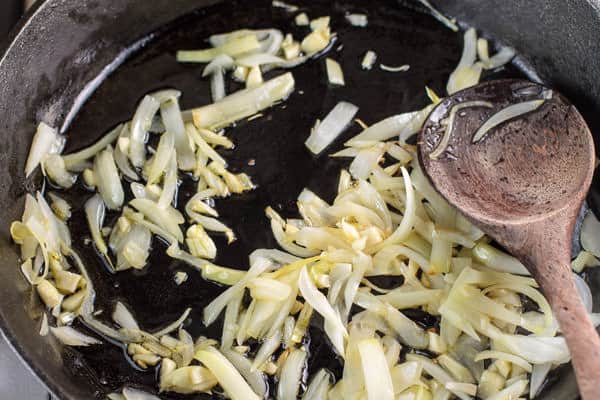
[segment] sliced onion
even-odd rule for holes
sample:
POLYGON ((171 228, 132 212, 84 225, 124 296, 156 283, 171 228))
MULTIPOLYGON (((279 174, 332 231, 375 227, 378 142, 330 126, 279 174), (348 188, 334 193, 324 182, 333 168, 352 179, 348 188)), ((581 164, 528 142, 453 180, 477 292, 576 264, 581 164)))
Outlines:
POLYGON ((43 163, 43 168, 46 175, 50 178, 52 182, 64 188, 70 188, 76 182, 77 176, 67 171, 64 161, 64 158, 59 155, 51 154, 47 155, 43 163))
POLYGON ((326 58, 326 67, 327 73, 329 84, 343 86, 345 85, 344 75, 341 67, 339 63, 331 58, 326 58))
POLYGON ((487 267, 497 271, 508 272, 513 274, 526 275, 530 275, 530 273, 523 264, 514 257, 499 250, 485 243, 480 242, 472 249, 474 258, 487 267))
POLYGON ((362 132, 345 143, 346 146, 353 146, 360 147, 372 145, 375 142, 384 141, 394 137, 400 137, 400 140, 403 141, 417 133, 421 128, 423 124, 433 107, 431 104, 422 110, 396 115, 385 119, 374 124, 369 127, 362 132))
POLYGON ((495 56, 490 57, 488 61, 483 63, 484 69, 494 69, 504 65, 514 58, 515 54, 515 50, 509 47, 502 47, 499 52, 494 55, 495 56))
POLYGON ((282 342, 282 331, 277 329, 276 333, 270 336, 263 342, 258 351, 252 363, 251 368, 253 370, 258 370, 264 363, 268 361, 276 350, 281 346, 282 342))
POLYGON ((353 26, 358 27, 366 27, 368 24, 368 19, 367 15, 363 14, 349 14, 345 15, 346 20, 353 26))
POLYGON ((379 164, 386 151, 385 147, 381 144, 380 144, 367 148, 361 149, 349 167, 349 171, 354 179, 367 179, 371 173, 379 164))
POLYGON ((301 400, 317 400, 326 399, 330 391, 331 383, 331 373, 325 369, 321 369, 314 375, 309 384, 301 400))
POLYGON ((362 369, 368 400, 394 400, 394 390, 392 380, 383 349, 379 341, 374 339, 360 341, 357 345, 361 360, 362 369))
POLYGON ((94 156, 109 145, 116 141, 123 127, 122 123, 105 135, 92 145, 80 151, 63 156, 65 167, 69 170, 71 170, 78 165, 94 156))
POLYGON ((264 65, 273 64, 277 65, 285 62, 285 60, 281 58, 268 53, 256 53, 258 54, 253 54, 236 59, 236 64, 239 65, 250 68, 259 66, 264 65))
POLYGON ((344 353, 344 339, 348 334, 346 329, 339 316, 331 306, 324 295, 320 292, 318 290, 310 277, 306 265, 301 269, 298 285, 299 289, 307 303, 308 303, 324 318, 326 322, 330 323, 333 329, 332 331, 333 337, 329 337, 336 351, 343 357, 344 353))
POLYGON ((157 112, 160 106, 160 102, 154 97, 150 95, 146 95, 142 100, 137 109, 132 120, 130 130, 129 157, 133 166, 138 168, 142 167, 145 161, 146 154, 145 145, 147 135, 152 123, 154 116, 157 112))
POLYGON ((592 293, 590 288, 583 278, 573 272, 573 278, 578 291, 582 301, 588 313, 592 313, 593 304, 593 300, 592 293))
POLYGON ((136 182, 139 178, 136 171, 132 167, 128 158, 130 142, 130 135, 129 124, 124 124, 119 137, 117 140, 117 145, 115 146, 114 155, 115 162, 117 166, 123 175, 136 182))
POLYGON ((384 71, 391 72, 405 72, 409 70, 410 69, 410 65, 406 64, 398 66, 387 66, 389 65, 380 64, 380 68, 384 71))
POLYGON ((97 155, 94 160, 94 175, 96 179, 96 185, 101 196, 104 202, 109 209, 114 210, 120 208, 124 201, 124 193, 119 174, 114 160, 112 147, 110 145, 108 148, 97 155))
POLYGON ((134 330, 141 330, 136 320, 129 310, 126 307, 123 303, 117 302, 112 316, 113 320, 120 326, 123 328, 134 330))
POLYGON ((218 128, 226 126, 236 121, 253 115, 271 106, 276 102, 284 99, 288 97, 294 89, 294 79, 291 73, 287 73, 270 80, 258 87, 239 91, 224 98, 219 102, 199 108, 193 110, 193 114, 194 124, 199 128, 218 128))
POLYGON ((86 202, 84 207, 87 221, 94 243, 101 254, 105 256, 107 260, 109 260, 108 251, 106 244, 101 232, 104 223, 105 213, 105 205, 100 195, 96 194, 87 201, 86 202))
POLYGON ((470 101, 468 102, 460 103, 452 107, 448 118, 448 122, 444 130, 443 136, 438 145, 428 156, 433 159, 438 159, 445 151, 449 143, 451 133, 454 127, 454 122, 456 118, 457 113, 461 110, 465 108, 474 107, 482 107, 491 108, 494 106, 490 103, 485 101, 470 101))
POLYGON ((175 148, 177 152, 177 164, 180 169, 186 171, 192 170, 195 166, 195 155, 185 130, 184 123, 178 101, 176 98, 171 98, 161 103, 160 110, 161 116, 167 132, 169 132, 173 135, 175 148))
POLYGON ((179 226, 184 222, 183 216, 175 209, 171 207, 162 208, 153 200, 139 198, 131 200, 130 204, 143 214, 147 219, 161 227, 162 227, 173 237, 179 242, 183 242, 183 235, 179 226))
POLYGON ((223 73, 223 71, 231 69, 235 64, 233 58, 223 53, 222 55, 215 57, 211 62, 207 64, 202 73, 202 77, 206 77, 214 74, 215 73, 223 73))
POLYGON ((481 125, 475 133, 472 139, 472 143, 476 143, 483 139, 490 130, 508 121, 538 109, 546 100, 542 99, 540 100, 535 100, 518 103, 506 107, 494 114, 481 125))
POLYGON ((260 398, 252 389, 233 365, 217 350, 209 346, 206 350, 201 350, 196 353, 195 358, 207 367, 213 374, 228 396, 233 400, 259 400, 260 398))
POLYGON ((235 351, 230 349, 222 350, 223 354, 243 376, 256 394, 261 398, 264 398, 268 389, 266 379, 263 373, 252 369, 252 363, 249 359, 235 351))
POLYGON ((86 347, 92 345, 101 344, 102 342, 94 338, 81 333, 73 328, 68 326, 64 326, 60 327, 49 327, 52 334, 64 344, 70 346, 79 346, 86 347))
POLYGON ((228 40, 218 47, 201 50, 195 50, 177 51, 177 62, 204 63, 209 62, 219 55, 226 54, 233 57, 250 52, 256 51, 260 48, 260 44, 255 34, 250 33, 243 36, 236 37, 228 40))
POLYGON ((298 11, 299 7, 279 0, 273 0, 272 2, 272 6, 274 7, 283 8, 285 11, 292 12, 298 11))
POLYGON ((293 349, 287 358, 282 368, 280 378, 277 389, 277 400, 296 400, 297 398, 306 362, 307 354, 303 349, 293 349))
POLYGON ((33 138, 32 143, 25 168, 25 174, 27 178, 39 164, 43 162, 48 155, 61 153, 64 147, 66 140, 66 138, 60 135, 57 130, 41 122, 38 126, 35 134, 33 138))
MULTIPOLYGON (((466 87, 470 86, 478 81, 479 75, 476 76, 474 82, 468 79, 464 79, 461 75, 468 73, 475 63, 477 55, 477 35, 474 28, 469 28, 464 35, 464 40, 462 56, 456 69, 452 73, 448 81, 447 88, 448 94, 452 94, 466 87)), ((479 71, 481 71, 481 67, 479 67, 479 71)))
POLYGON ((542 364, 538 364, 534 365, 531 375, 530 381, 530 385, 529 398, 534 399, 539 391, 542 385, 545 381, 547 376, 551 369, 552 365, 551 363, 544 363, 542 364))
POLYGON ((365 53, 361 63, 361 68, 364 70, 371 70, 377 59, 377 55, 374 51, 370 50, 365 53))
POLYGON ((204 325, 209 326, 215 321, 222 311, 227 305, 231 299, 239 293, 243 291, 247 283, 252 279, 258 276, 272 267, 272 263, 268 260, 264 259, 258 259, 250 268, 245 276, 237 283, 225 291, 211 302, 204 310, 204 325))
POLYGON ((309 137, 306 141, 305 144, 313 154, 318 154, 331 144, 344 130, 350 123, 358 111, 358 107, 352 104, 345 102, 339 102, 324 119, 321 123, 314 127, 309 137))
POLYGON ((587 251, 591 253, 596 257, 600 257, 600 223, 596 217, 593 211, 589 210, 583 221, 580 239, 582 247, 587 251))

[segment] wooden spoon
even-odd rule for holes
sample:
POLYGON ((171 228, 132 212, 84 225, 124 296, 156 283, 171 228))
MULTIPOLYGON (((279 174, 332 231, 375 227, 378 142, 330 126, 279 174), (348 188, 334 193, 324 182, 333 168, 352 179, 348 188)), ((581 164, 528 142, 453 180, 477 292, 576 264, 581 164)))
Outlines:
POLYGON ((581 300, 572 277, 570 262, 574 225, 592 179, 595 161, 594 146, 592 136, 584 120, 572 104, 561 95, 537 84, 519 80, 500 80, 486 82, 459 92, 445 99, 432 111, 420 135, 418 150, 420 162, 426 174, 439 193, 465 216, 521 261, 534 276, 552 307, 570 350, 580 391, 585 400, 600 400, 600 339, 581 300), (488 131, 479 142, 473 143, 473 135, 491 116, 511 105, 545 99, 539 108, 500 124, 488 131), (449 135, 446 148, 436 150, 445 135, 449 135), (453 123, 449 123, 452 109, 460 104, 454 111, 453 123))

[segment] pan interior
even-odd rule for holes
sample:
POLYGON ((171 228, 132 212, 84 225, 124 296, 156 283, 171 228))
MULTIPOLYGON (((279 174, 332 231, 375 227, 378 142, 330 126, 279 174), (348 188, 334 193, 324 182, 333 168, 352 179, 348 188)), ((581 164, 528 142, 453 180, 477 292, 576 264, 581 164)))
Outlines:
MULTIPOLYGON (((429 103, 424 90, 426 85, 437 93, 444 94, 447 79, 459 60, 462 48, 462 34, 452 32, 427 15, 404 6, 382 0, 328 1, 304 2, 309 17, 331 15, 333 30, 338 33, 337 42, 329 55, 343 65, 346 87, 332 87, 328 85, 323 59, 314 60, 292 70, 296 81, 296 90, 287 101, 268 110, 258 119, 241 122, 226 132, 236 143, 235 150, 223 152, 234 172, 247 172, 258 186, 257 190, 243 195, 217 200, 216 205, 223 221, 235 230, 238 240, 229 246, 221 236, 214 239, 219 249, 217 264, 246 269, 250 252, 257 248, 276 248, 264 210, 269 205, 285 216, 296 216, 296 197, 306 186, 328 201, 332 200, 336 189, 339 169, 348 163, 327 156, 313 157, 303 144, 317 118, 322 118, 342 99, 360 107, 359 117, 369 125, 393 114, 419 109, 429 103), (352 27, 343 17, 348 12, 365 12, 370 17, 367 28, 352 27), (367 49, 378 53, 378 62, 370 72, 361 68, 361 60, 367 49), (392 66, 410 64, 410 71, 397 73, 380 70, 379 62, 392 66)), ((176 63, 175 50, 205 48, 208 35, 244 28, 278 28, 299 38, 307 32, 293 23, 294 13, 272 7, 270 1, 244 2, 240 0, 226 2, 203 9, 175 21, 133 53, 119 68, 103 81, 75 116, 65 131, 68 137, 66 153, 87 146, 119 123, 129 119, 143 95, 156 89, 175 88, 182 91, 181 106, 185 109, 210 103, 210 86, 208 80, 201 78, 202 65, 176 63)), ((194 269, 165 255, 166 245, 155 237, 149 265, 143 270, 111 274, 95 253, 89 237, 82 206, 91 193, 81 186, 64 194, 75 210, 69 225, 76 249, 88 266, 97 291, 96 307, 108 318, 116 299, 126 303, 145 329, 151 330, 176 319, 185 308, 194 307, 186 328, 195 337, 202 335, 218 339, 221 331, 220 321, 208 329, 201 324, 201 313, 204 306, 223 291, 223 287, 204 281, 194 269), (175 271, 187 271, 189 280, 180 286, 172 280, 175 271)), ((65 367, 74 375, 86 374, 100 393, 110 393, 126 384, 149 388, 154 388, 155 372, 136 369, 127 359, 123 348, 107 344, 80 350, 65 348, 62 353, 65 367)), ((326 367, 340 377, 341 365, 332 352, 321 331, 321 321, 313 319, 309 332, 311 353, 309 371, 326 367)), ((484 79, 525 77, 524 73, 512 65, 484 75, 484 79)), ((196 186, 187 178, 179 191, 179 204, 183 205, 194 192, 196 186)), ((335 143, 333 148, 360 131, 359 125, 353 125, 335 143)), ((162 399, 209 399, 208 395, 183 396, 162 393, 162 399)), ((227 92, 238 90, 243 86, 227 79, 227 92)), ((119 215, 110 213, 105 224, 112 225, 119 215)), ((562 374, 559 370, 552 379, 559 380, 562 374)), ((273 71, 264 78, 277 75, 281 71, 273 71)), ((421 317, 418 312, 408 313, 417 319, 421 317)))

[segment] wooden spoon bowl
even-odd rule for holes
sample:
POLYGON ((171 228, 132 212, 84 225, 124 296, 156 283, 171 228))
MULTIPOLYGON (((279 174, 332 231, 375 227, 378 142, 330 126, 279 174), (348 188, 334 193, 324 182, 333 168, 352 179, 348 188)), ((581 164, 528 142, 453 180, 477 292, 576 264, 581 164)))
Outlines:
POLYGON ((500 80, 486 82, 459 92, 442 100, 431 113, 419 137, 418 144, 419 160, 426 174, 438 192, 465 216, 523 262, 538 282, 551 305, 569 346, 581 393, 585 400, 598 400, 600 396, 600 340, 581 301, 573 281, 570 265, 570 249, 575 221, 591 183, 595 161, 594 143, 590 132, 583 118, 571 103, 561 95, 538 84, 519 80, 500 80), (508 106, 545 99, 538 109, 504 122, 491 129, 477 142, 473 142, 475 132, 491 117, 508 106), (454 117, 450 118, 453 108, 460 104, 460 111, 455 110, 454 117), (442 150, 437 148, 444 142, 448 143, 442 150))

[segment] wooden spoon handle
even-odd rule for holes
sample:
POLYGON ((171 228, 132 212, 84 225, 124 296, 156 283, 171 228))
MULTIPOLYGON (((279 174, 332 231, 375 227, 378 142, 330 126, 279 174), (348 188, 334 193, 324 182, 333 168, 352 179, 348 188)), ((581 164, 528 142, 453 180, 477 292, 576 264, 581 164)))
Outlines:
POLYGON ((551 271, 555 273, 547 273, 537 277, 537 280, 545 294, 555 314, 570 351, 581 395, 584 400, 600 400, 600 338, 582 302, 572 277, 571 267, 567 264, 561 267, 554 266, 550 268, 540 268, 539 271, 551 271))

